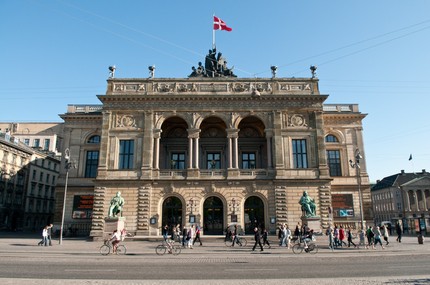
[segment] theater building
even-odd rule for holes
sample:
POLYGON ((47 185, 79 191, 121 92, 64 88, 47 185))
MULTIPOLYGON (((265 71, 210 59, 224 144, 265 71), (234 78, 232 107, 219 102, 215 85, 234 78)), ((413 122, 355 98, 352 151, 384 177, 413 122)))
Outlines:
MULTIPOLYGON (((179 224, 183 225, 198 224, 203 227, 203 235, 221 235, 228 225, 236 223, 249 234, 254 226, 264 227, 274 232, 279 224, 288 223, 291 228, 301 221, 302 212, 299 201, 304 191, 315 200, 320 226, 318 232, 335 223, 357 227, 361 221, 356 170, 349 163, 358 148, 364 156, 362 121, 365 117, 355 104, 323 104, 329 95, 319 93, 318 78, 278 78, 275 71, 271 78, 236 78, 227 68, 210 70, 206 64, 206 70, 193 69, 193 73, 185 78, 115 78, 112 73, 107 82, 106 94, 98 95, 101 105, 69 105, 66 113, 60 116, 64 121, 64 149, 68 148, 77 167, 69 169, 65 216, 66 222, 96 238, 102 236, 111 198, 119 191, 125 200, 124 213, 127 230, 137 235, 150 236, 161 235, 161 226, 179 224), (334 196, 337 203, 331 203, 334 196)), ((364 158, 361 162, 359 171, 365 219, 371 221, 370 187, 364 158)), ((57 188, 56 218, 61 216, 65 182, 65 167, 57 188)))

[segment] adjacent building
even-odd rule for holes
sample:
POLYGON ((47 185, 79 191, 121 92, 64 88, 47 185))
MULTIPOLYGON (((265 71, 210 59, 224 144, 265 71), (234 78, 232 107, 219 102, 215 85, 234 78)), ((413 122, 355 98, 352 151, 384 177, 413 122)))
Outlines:
POLYGON ((429 213, 430 201, 430 174, 423 169, 421 172, 407 173, 403 170, 399 173, 386 177, 376 183, 371 189, 375 224, 388 223, 394 226, 398 223, 402 224, 403 231, 407 233, 430 232, 430 217, 429 213))
POLYGON ((65 185, 68 174, 65 213, 65 223, 81 234, 88 234, 94 238, 101 237, 111 198, 119 191, 125 200, 123 215, 127 230, 137 235, 159 236, 163 224, 202 225, 204 235, 220 235, 230 224, 237 224, 250 234, 254 226, 264 227, 273 233, 279 224, 287 223, 292 227, 301 222, 302 212, 299 200, 305 190, 315 202, 320 226, 316 231, 320 231, 332 224, 359 227, 362 214, 364 221, 372 222, 370 189, 364 152, 362 121, 365 117, 356 104, 323 104, 328 96, 319 92, 319 81, 313 74, 311 78, 277 78, 274 66, 272 78, 238 78, 227 68, 209 71, 210 65, 206 65, 206 72, 201 65, 187 78, 142 78, 115 78, 113 72, 108 80, 106 94, 98 95, 101 105, 70 105, 64 114, 63 151, 67 148, 70 152, 70 159, 75 167, 65 169, 64 160, 57 188, 55 218, 57 226, 61 220, 65 185), (358 149, 361 153, 360 168, 355 168, 348 162, 354 158, 358 149), (359 191, 361 190, 364 212, 360 211, 359 191))
POLYGON ((52 156, 52 152, 43 152, 30 147, 23 143, 16 137, 10 134, 9 129, 7 132, 0 134, 0 228, 3 230, 28 230, 32 231, 40 229, 53 221, 55 202, 54 195, 55 191, 55 187, 59 173, 59 160, 52 156))

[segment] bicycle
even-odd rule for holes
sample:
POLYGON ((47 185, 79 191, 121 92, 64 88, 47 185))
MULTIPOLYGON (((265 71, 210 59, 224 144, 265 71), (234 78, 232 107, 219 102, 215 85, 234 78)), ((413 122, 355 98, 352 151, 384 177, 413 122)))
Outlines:
MULTIPOLYGON (((235 243, 242 247, 245 247, 247 245, 247 241, 246 238, 242 237, 237 237, 237 240, 236 238, 235 243)), ((235 236, 231 236, 225 239, 225 244, 227 247, 231 247, 233 244, 233 237, 235 236)))
POLYGON ((168 242, 170 241, 163 241, 161 245, 158 245, 155 249, 156 254, 159 255, 163 255, 167 252, 174 255, 179 255, 181 252, 181 247, 177 245, 174 244, 174 241, 168 242))
MULTIPOLYGON (((105 240, 103 245, 101 246, 99 250, 102 255, 106 255, 110 254, 111 250, 113 250, 113 248, 112 244, 109 240, 105 240)), ((125 245, 118 245, 116 249, 116 254, 121 255, 125 255, 127 250, 125 245)))
POLYGON ((318 251, 318 246, 310 240, 308 239, 301 239, 293 245, 292 249, 294 253, 295 254, 299 254, 303 252, 304 251, 311 254, 316 254, 318 251))

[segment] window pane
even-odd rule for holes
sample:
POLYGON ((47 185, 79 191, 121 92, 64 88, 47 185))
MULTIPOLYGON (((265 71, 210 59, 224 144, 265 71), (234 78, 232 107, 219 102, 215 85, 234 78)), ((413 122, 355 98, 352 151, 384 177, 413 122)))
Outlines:
POLYGON ((134 140, 120 140, 119 161, 119 169, 131 169, 133 168, 134 154, 134 140))
POLYGON ((183 153, 172 153, 171 156, 171 161, 170 163, 171 169, 185 169, 186 166, 185 161, 185 154, 183 153))
POLYGON ((292 140, 293 156, 293 164, 294 168, 306 168, 308 167, 307 162, 307 155, 306 140, 304 139, 298 139, 296 140, 292 140))
POLYGON ((341 167, 340 155, 340 151, 338 150, 328 150, 327 153, 327 160, 329 168, 330 174, 330 176, 342 176, 341 167))
POLYGON ((256 168, 256 154, 254 153, 244 153, 246 152, 242 153, 242 169, 252 169, 256 168))
POLYGON ((96 177, 97 173, 98 163, 99 155, 99 151, 88 151, 87 153, 86 160, 85 177, 88 178, 92 178, 96 177))

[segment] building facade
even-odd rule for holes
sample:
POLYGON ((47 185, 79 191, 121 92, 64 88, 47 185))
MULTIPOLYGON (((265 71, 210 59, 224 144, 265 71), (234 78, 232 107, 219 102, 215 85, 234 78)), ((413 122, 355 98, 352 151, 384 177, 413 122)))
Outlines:
POLYGON ((59 173, 59 167, 60 161, 53 157, 50 152, 42 152, 29 147, 21 142, 15 137, 8 132, 0 134, 0 228, 3 230, 18 230, 31 231, 38 230, 49 223, 53 222, 55 203, 54 197, 55 187, 59 173))
POLYGON ((430 217, 429 213, 430 201, 430 174, 424 170, 416 173, 406 173, 403 169, 400 173, 386 177, 378 182, 372 187, 371 192, 375 224, 379 224, 388 222, 392 225, 400 223, 405 233, 430 232, 430 217))
MULTIPOLYGON (((328 95, 319 94, 318 78, 239 78, 228 76, 219 77, 159 78, 137 79, 112 77, 108 79, 106 94, 97 96, 103 105, 69 105, 67 113, 60 116, 64 121, 64 148, 70 149, 71 159, 78 167, 68 170, 65 222, 95 238, 102 236, 111 198, 119 191, 125 200, 123 215, 127 230, 137 235, 160 235, 162 225, 180 225, 200 224, 205 235, 219 235, 231 224, 238 224, 249 234, 254 226, 264 227, 273 233, 279 224, 287 223, 292 227, 301 222, 302 212, 299 201, 304 191, 315 200, 320 225, 319 232, 334 223, 357 228, 360 222, 359 186, 363 194, 364 220, 372 221, 370 190, 365 160, 362 158, 358 175, 349 163, 358 148, 364 156, 362 121, 366 115, 359 112, 358 106, 349 104, 324 105, 328 95)), ((61 166, 62 172, 57 189, 56 224, 60 221, 65 184, 65 170, 61 166)))

